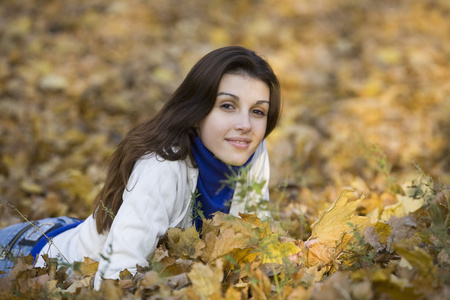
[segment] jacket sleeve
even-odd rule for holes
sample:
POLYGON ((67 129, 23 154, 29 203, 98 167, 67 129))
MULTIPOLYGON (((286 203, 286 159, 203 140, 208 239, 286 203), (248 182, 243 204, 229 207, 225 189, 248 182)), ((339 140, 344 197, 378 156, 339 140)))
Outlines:
POLYGON ((147 258, 153 254, 159 239, 166 233, 173 218, 177 218, 186 205, 178 202, 183 202, 184 194, 183 184, 184 178, 180 162, 160 161, 154 157, 142 159, 137 162, 129 179, 127 186, 123 194, 123 202, 114 219, 101 254, 99 265, 94 284, 96 291, 100 288, 102 278, 118 279, 120 271, 126 268, 132 273, 136 273, 136 265, 148 266, 147 258))

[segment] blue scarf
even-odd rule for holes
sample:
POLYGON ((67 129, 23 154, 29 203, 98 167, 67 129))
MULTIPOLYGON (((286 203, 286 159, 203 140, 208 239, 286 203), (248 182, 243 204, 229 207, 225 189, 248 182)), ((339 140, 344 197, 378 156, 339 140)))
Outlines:
MULTIPOLYGON (((193 209, 194 209, 193 220, 195 224, 197 231, 200 231, 203 223, 201 217, 198 213, 198 210, 202 211, 205 218, 208 219, 212 218, 212 214, 218 211, 225 213, 229 213, 231 202, 234 192, 234 186, 224 185, 223 183, 227 178, 227 176, 231 176, 234 174, 238 174, 239 170, 242 166, 232 166, 225 163, 215 157, 213 153, 208 150, 203 144, 198 136, 194 138, 194 141, 192 147, 193 154, 199 170, 199 175, 197 183, 197 191, 198 195, 195 200, 193 209)), ((251 161, 253 154, 248 160, 243 166, 247 165, 251 161)))

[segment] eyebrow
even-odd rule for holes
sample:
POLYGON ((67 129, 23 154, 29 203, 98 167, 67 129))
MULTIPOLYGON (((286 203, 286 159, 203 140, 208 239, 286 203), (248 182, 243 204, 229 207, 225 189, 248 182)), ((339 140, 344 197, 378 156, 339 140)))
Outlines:
MULTIPOLYGON (((217 96, 229 96, 236 100, 237 101, 239 101, 239 97, 233 94, 224 92, 219 92, 217 96)), ((261 104, 266 103, 270 105, 270 101, 264 100, 259 100, 255 103, 257 104, 261 104)))

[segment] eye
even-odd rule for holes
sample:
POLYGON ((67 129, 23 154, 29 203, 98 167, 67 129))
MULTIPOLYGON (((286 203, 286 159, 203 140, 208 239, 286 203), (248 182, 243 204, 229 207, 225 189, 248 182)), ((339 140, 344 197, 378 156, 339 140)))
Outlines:
POLYGON ((253 108, 252 113, 258 116, 262 117, 266 116, 266 114, 263 110, 259 109, 254 109, 253 108))
POLYGON ((223 103, 225 104, 221 104, 220 107, 226 110, 230 110, 234 109, 234 106, 233 105, 228 103, 223 103))

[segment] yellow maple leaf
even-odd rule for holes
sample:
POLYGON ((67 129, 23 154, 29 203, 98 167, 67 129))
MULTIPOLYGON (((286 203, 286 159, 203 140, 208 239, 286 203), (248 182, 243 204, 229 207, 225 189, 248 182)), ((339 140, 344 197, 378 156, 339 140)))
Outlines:
POLYGON ((356 210, 362 198, 354 201, 348 201, 353 195, 353 191, 345 189, 341 193, 337 199, 331 205, 329 209, 324 213, 311 225, 312 231, 310 239, 317 239, 322 244, 328 247, 336 247, 338 242, 341 240, 344 234, 353 230, 352 227, 356 227, 362 230, 369 225, 369 218, 362 216, 358 216, 356 210))
POLYGON ((216 260, 216 266, 214 267, 210 264, 206 265, 201 263, 195 263, 192 267, 191 271, 188 273, 188 277, 192 283, 193 289, 202 299, 213 299, 212 295, 218 295, 221 299, 221 283, 223 279, 223 270, 222 268, 223 264, 222 260, 216 260))
POLYGON ((231 254, 234 261, 234 264, 230 264, 229 268, 233 270, 236 266, 241 266, 252 262, 260 255, 259 251, 257 251, 253 248, 245 248, 243 249, 237 249, 233 250, 232 254, 231 254))
POLYGON ((98 266, 98 262, 88 257, 84 257, 84 261, 82 262, 75 262, 75 266, 74 270, 77 275, 84 276, 88 276, 88 275, 92 276, 97 272, 98 266))
POLYGON ((277 235, 270 235, 261 240, 260 244, 261 252, 261 257, 262 263, 270 263, 283 264, 283 258, 299 253, 301 249, 292 242, 288 242, 284 243, 279 242, 277 235))

